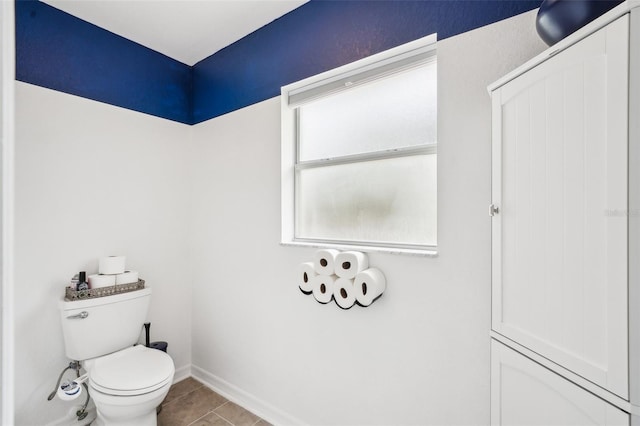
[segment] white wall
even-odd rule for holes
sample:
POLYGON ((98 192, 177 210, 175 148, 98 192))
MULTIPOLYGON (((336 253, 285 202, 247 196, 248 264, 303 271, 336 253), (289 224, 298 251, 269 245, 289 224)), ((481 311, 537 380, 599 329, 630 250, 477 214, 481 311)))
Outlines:
POLYGON ((1 238, 0 249, 2 258, 0 266, 1 275, 0 284, 0 307, 1 326, 0 337, 1 341, 0 358, 1 369, 0 376, 1 383, 0 390, 0 424, 13 424, 14 414, 13 404, 14 398, 13 345, 13 306, 12 302, 13 262, 13 229, 14 139, 14 95, 15 65, 15 37, 14 2, 0 2, 0 98, 2 102, 0 107, 1 173, 1 230, 1 238))
POLYGON ((191 217, 194 271, 192 333, 193 374, 275 422, 331 425, 335 424, 488 424, 489 418, 490 241, 490 101, 485 86, 544 49, 534 30, 535 11, 439 42, 439 258, 370 254, 370 263, 386 272, 388 291, 373 306, 342 311, 333 304, 322 306, 296 289, 296 265, 312 259, 313 250, 279 246, 280 157, 279 98, 272 99, 200 124, 194 128, 193 190, 196 195, 191 217))
POLYGON ((96 273, 98 257, 113 254, 126 254, 128 267, 137 270, 153 289, 150 315, 152 340, 166 340, 177 368, 188 368, 190 361, 190 295, 187 206, 190 197, 188 181, 189 127, 184 125, 19 82, 16 86, 16 178, 15 325, 16 425, 40 425, 53 422, 67 414, 72 405, 58 400, 47 402, 46 397, 53 389, 58 375, 69 362, 65 357, 58 308, 58 303, 71 276, 81 270, 96 273))
POLYGON ((192 127, 22 83, 16 83, 17 118, 15 263, 16 419, 17 425, 40 425, 62 418, 72 406, 56 401, 45 401, 61 369, 66 365, 57 305, 67 280, 79 270, 95 271, 99 256, 122 253, 154 289, 151 308, 152 340, 168 340, 170 353, 183 374, 193 362, 193 374, 267 418, 282 423, 339 424, 476 424, 489 422, 489 372, 490 224, 487 209, 490 198, 490 104, 485 85, 544 49, 534 32, 534 11, 445 41, 439 43, 439 258, 370 254, 371 264, 384 270, 389 282, 388 291, 373 306, 342 311, 333 304, 322 306, 296 288, 295 266, 312 258, 314 250, 280 246, 280 106, 277 97, 192 127))

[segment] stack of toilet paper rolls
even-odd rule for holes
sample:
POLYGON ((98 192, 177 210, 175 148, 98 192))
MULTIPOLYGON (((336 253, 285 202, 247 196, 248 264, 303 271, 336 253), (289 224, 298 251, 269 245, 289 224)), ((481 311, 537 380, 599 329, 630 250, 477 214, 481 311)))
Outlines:
POLYGON ((134 283, 139 281, 139 272, 126 270, 126 260, 125 256, 107 256, 99 259, 98 274, 93 274, 88 277, 88 283, 91 289, 134 283))
POLYGON ((365 307, 370 305, 386 290, 386 280, 383 273, 378 268, 369 268, 368 255, 355 251, 341 251, 333 249, 322 249, 315 252, 314 261, 302 263, 299 269, 299 288, 304 294, 311 295, 320 303, 326 304, 334 300, 341 309, 348 309, 357 304, 365 307))

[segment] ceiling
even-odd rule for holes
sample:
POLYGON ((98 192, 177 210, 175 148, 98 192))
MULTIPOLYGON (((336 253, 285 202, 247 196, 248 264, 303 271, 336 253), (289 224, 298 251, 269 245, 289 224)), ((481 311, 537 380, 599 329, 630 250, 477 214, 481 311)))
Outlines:
POLYGON ((309 0, 90 0, 41 0, 49 5, 159 52, 188 65, 192 65, 240 39, 307 2, 309 0))

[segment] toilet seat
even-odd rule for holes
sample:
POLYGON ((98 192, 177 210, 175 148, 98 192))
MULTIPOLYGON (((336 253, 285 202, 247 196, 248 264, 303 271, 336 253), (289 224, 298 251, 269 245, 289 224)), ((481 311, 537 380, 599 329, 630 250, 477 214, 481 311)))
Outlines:
POLYGON ((172 380, 175 369, 173 361, 169 355, 162 351, 138 345, 108 355, 94 360, 89 373, 89 384, 93 389, 106 394, 118 396, 131 396, 145 394, 161 388, 172 380))

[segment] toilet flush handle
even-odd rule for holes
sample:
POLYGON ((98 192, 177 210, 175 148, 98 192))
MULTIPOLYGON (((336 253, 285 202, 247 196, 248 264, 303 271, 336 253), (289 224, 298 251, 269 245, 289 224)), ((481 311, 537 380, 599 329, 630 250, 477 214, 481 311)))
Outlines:
POLYGON ((84 319, 88 317, 89 313, 86 311, 82 311, 81 313, 74 315, 72 315, 65 318, 69 319, 84 319))

